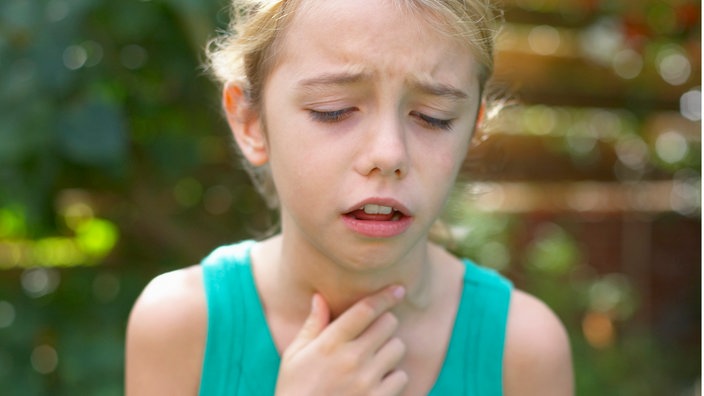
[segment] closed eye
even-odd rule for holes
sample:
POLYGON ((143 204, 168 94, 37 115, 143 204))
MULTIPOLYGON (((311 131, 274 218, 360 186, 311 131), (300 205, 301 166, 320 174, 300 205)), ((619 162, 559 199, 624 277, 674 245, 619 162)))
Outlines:
POLYGON ((418 112, 414 111, 409 114, 414 117, 421 122, 421 124, 431 129, 447 130, 451 129, 454 119, 441 119, 433 117, 428 116, 418 112))
POLYGON ((348 108, 332 111, 319 111, 310 109, 309 111, 311 118, 315 121, 326 123, 332 123, 341 121, 345 119, 350 116, 355 109, 353 108, 348 108))

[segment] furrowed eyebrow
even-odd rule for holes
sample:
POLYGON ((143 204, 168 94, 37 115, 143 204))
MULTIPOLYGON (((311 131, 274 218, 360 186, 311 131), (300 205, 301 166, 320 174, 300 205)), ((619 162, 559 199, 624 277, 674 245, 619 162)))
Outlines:
MULTIPOLYGON (((341 86, 352 85, 364 80, 371 79, 371 75, 364 72, 342 72, 340 73, 326 73, 299 81, 296 85, 303 91, 313 91, 328 86, 341 86)), ((454 101, 460 101, 468 99, 469 95, 465 92, 450 85, 439 83, 428 82, 412 79, 408 84, 412 89, 428 95, 447 98, 454 101)))
POLYGON ((457 101, 466 99, 470 96, 463 91, 446 84, 436 83, 430 83, 419 81, 412 81, 411 86, 415 89, 425 94, 442 97, 457 101))
POLYGON ((296 85, 305 90, 313 90, 320 87, 333 85, 342 86, 356 83, 368 77, 365 73, 334 73, 324 74, 314 77, 302 80, 296 85))

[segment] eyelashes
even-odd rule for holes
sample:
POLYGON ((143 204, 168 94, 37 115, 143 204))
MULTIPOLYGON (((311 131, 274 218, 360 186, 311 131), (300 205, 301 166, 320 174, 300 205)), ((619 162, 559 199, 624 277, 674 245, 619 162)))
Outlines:
POLYGON ((454 119, 441 119, 433 117, 428 116, 418 112, 414 111, 409 114, 414 117, 427 127, 431 129, 446 130, 451 129, 454 119))
MULTIPOLYGON (((335 123, 340 122, 350 117, 357 108, 348 108, 332 111, 326 111, 308 110, 310 116, 314 121, 324 123, 335 123)), ((413 111, 408 114, 414 118, 423 126, 428 129, 437 130, 451 130, 454 119, 443 119, 432 117, 416 111, 413 111)))
POLYGON ((326 123, 333 123, 342 121, 350 116, 355 109, 353 108, 348 108, 332 111, 323 111, 309 110, 311 118, 315 121, 326 123))

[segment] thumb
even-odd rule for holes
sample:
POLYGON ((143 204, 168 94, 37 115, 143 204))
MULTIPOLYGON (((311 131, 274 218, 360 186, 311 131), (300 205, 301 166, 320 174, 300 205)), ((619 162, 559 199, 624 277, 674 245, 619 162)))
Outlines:
POLYGON ((305 345, 319 336, 329 323, 330 315, 329 307, 323 297, 317 293, 313 295, 311 303, 311 310, 301 329, 292 343, 292 346, 297 345, 305 345))

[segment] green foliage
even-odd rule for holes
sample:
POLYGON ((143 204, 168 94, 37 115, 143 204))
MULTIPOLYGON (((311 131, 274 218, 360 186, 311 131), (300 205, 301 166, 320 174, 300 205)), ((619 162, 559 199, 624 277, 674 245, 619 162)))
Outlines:
MULTIPOLYGON (((0 4, 0 238, 0 352, 0 383, 6 385, 0 393, 22 395, 67 394, 122 395, 124 331, 127 315, 140 290, 155 273, 192 263, 209 248, 223 242, 212 235, 238 237, 238 226, 227 234, 213 226, 201 227, 202 239, 195 238, 178 249, 159 249, 159 238, 182 239, 175 219, 189 207, 196 211, 188 215, 210 225, 214 216, 203 209, 203 196, 195 197, 185 206, 168 191, 184 175, 196 174, 202 187, 242 184, 246 176, 236 174, 224 180, 230 170, 225 153, 226 139, 217 103, 218 93, 199 67, 207 37, 218 30, 216 15, 223 5, 220 1, 3 0, 0 4), (218 179, 209 177, 208 166, 221 168, 218 179)), ((246 225, 235 210, 240 198, 252 200, 246 190, 230 204, 232 223, 246 225)))
POLYGON ((76 187, 93 186, 96 178, 104 188, 125 188, 133 172, 141 171, 134 163, 134 153, 142 150, 160 160, 161 171, 173 176, 186 174, 202 161, 195 150, 202 135, 219 127, 209 103, 217 103, 213 88, 205 78, 198 79, 200 53, 208 35, 216 29, 212 17, 220 5, 216 2, 177 1, 157 2, 132 0, 116 2, 100 0, 83 1, 53 0, 48 2, 9 0, 0 5, 0 119, 0 165, 0 204, 21 204, 27 212, 31 230, 51 230, 51 197, 70 180, 76 187))

